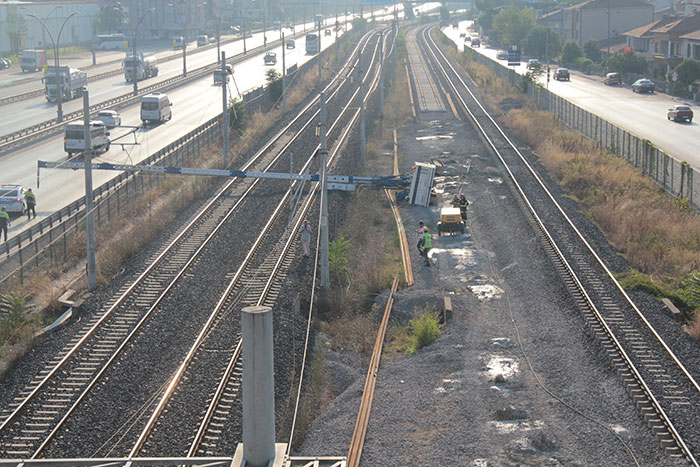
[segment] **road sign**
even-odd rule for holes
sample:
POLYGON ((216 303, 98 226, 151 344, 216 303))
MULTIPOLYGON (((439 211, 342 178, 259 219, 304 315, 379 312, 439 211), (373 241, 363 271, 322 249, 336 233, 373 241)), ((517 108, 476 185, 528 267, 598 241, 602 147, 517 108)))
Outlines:
POLYGON ((520 50, 509 50, 508 53, 508 66, 519 66, 521 61, 521 54, 520 50))

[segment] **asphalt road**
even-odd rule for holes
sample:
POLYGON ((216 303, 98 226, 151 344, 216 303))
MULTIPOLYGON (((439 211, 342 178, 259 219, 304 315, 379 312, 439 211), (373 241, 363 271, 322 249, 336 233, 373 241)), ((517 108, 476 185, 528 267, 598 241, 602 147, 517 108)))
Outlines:
MULTIPOLYGON (((660 149, 676 159, 686 161, 696 168, 700 170, 700 122, 700 109, 687 100, 673 97, 662 93, 646 94, 633 93, 630 86, 626 85, 613 87, 604 85, 601 77, 571 71, 571 81, 550 81, 548 85, 544 76, 540 81, 551 91, 584 109, 618 126, 639 137, 649 139, 660 149), (694 110, 696 119, 691 123, 677 123, 667 120, 667 110, 675 104, 689 104, 694 110)), ((460 33, 467 33, 467 28, 472 22, 464 21, 459 23, 459 29, 444 28, 443 32, 455 42, 463 50, 465 46, 464 39, 459 37, 460 33)), ((473 49, 495 60, 498 49, 493 49, 482 43, 482 47, 473 49)), ((515 70, 523 75, 526 71, 526 61, 515 70)), ((506 61, 500 61, 506 66, 506 61)), ((554 64, 552 71, 557 68, 554 64)))

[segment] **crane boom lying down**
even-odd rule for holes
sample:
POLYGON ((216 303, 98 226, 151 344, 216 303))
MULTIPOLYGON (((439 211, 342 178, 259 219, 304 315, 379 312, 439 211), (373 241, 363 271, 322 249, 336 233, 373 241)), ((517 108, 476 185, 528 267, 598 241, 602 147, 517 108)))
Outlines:
MULTIPOLYGON (((92 163, 92 170, 133 171, 168 174, 251 178, 310 181, 320 181, 320 174, 298 174, 215 169, 186 168, 144 165, 134 165, 103 163, 92 163)), ((393 188, 406 188, 410 186, 411 179, 409 175, 396 175, 377 177, 364 177, 327 175, 328 189, 353 191, 356 184, 367 184, 393 188)), ((37 178, 37 188, 39 184, 40 168, 52 168, 77 170, 86 168, 83 162, 58 162, 38 161, 37 178)))

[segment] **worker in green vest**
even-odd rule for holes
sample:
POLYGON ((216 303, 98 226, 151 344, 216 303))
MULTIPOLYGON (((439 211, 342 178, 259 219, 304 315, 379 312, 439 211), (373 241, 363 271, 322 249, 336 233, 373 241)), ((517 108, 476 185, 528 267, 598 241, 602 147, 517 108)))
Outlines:
POLYGON ((432 246, 432 240, 431 235, 429 232, 428 227, 424 227, 423 242, 421 253, 425 258, 426 262, 425 265, 429 267, 430 265, 430 261, 428 257, 428 254, 432 246))
POLYGON ((30 213, 33 213, 34 218, 36 218, 36 213, 35 209, 36 203, 36 198, 30 187, 24 194, 26 205, 26 209, 28 220, 32 220, 31 219, 30 213))
POLYGON ((6 208, 3 206, 0 210, 0 229, 4 234, 4 241, 7 242, 8 228, 10 225, 10 217, 8 213, 6 212, 6 208))

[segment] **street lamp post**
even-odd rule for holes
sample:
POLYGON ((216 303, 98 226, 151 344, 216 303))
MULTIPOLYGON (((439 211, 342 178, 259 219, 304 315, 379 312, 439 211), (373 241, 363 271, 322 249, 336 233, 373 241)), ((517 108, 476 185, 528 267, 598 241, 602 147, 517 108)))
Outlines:
MULTIPOLYGON (((131 32, 131 42, 132 56, 131 58, 133 74, 133 95, 138 96, 138 85, 137 66, 138 62, 136 54, 136 38, 138 29, 147 15, 155 10, 155 8, 150 8, 144 12, 137 22, 135 28, 129 19, 129 23, 131 32)), ((113 9, 121 14, 123 18, 127 18, 123 11, 118 7, 115 6, 113 9)))
POLYGON ((52 42, 55 56, 55 69, 54 78, 56 82, 57 98, 57 121, 62 123, 63 119, 62 101, 63 87, 63 79, 59 72, 59 52, 60 38, 64 27, 72 17, 78 15, 78 12, 74 12, 66 18, 60 28, 56 40, 54 40, 53 36, 43 20, 42 20, 33 13, 27 15, 37 20, 48 34, 52 42))
MULTIPOLYGON (((188 13, 183 19, 182 37, 183 39, 183 77, 187 77, 186 56, 186 51, 187 45, 186 38, 185 33, 186 35, 186 27, 191 17, 192 13, 203 5, 199 3, 193 6, 190 6, 188 13)), ((168 6, 175 7, 175 4, 169 2, 168 6)), ((189 5, 189 1, 187 4, 189 5)))

